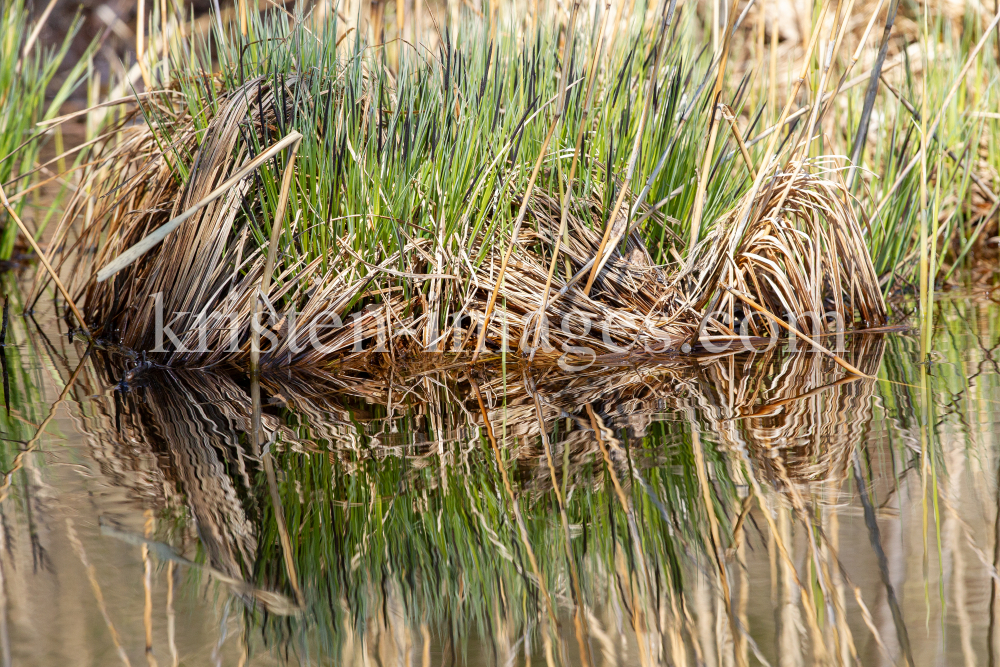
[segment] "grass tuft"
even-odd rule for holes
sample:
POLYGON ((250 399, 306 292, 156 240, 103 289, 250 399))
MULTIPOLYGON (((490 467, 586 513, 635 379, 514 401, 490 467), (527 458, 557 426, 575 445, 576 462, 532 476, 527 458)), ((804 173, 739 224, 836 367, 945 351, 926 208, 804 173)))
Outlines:
MULTIPOLYGON (((710 54, 698 43, 694 8, 639 7, 605 36, 602 17, 564 17, 522 37, 516 26, 472 18, 438 35, 435 50, 369 44, 357 31, 338 46, 339 17, 306 20, 278 10, 251 13, 242 29, 172 41, 164 57, 146 68, 163 79, 107 128, 52 243, 98 335, 134 350, 155 351, 160 362, 175 366, 248 365, 253 353, 255 311, 264 311, 260 363, 266 366, 320 366, 378 349, 392 362, 417 351, 481 352, 510 344, 525 353, 559 353, 583 340, 596 355, 638 349, 677 350, 715 336, 732 336, 743 308, 724 287, 739 289, 772 314, 817 333, 807 314, 831 312, 850 327, 880 326, 888 318, 883 296, 911 276, 916 246, 914 162, 919 156, 911 118, 913 85, 894 90, 895 117, 863 110, 863 125, 879 127, 879 141, 868 141, 859 166, 882 170, 843 178, 855 132, 831 117, 861 101, 861 84, 913 66, 905 51, 883 59, 851 79, 862 46, 848 58, 839 52, 869 38, 882 6, 847 13, 820 11, 794 68, 803 73, 783 101, 760 73, 726 74, 727 55, 745 47, 742 19, 731 15, 722 53, 710 54), (101 283, 117 259, 167 223, 177 227, 133 264, 101 283), (179 337, 157 340, 157 303, 179 337), (295 151, 278 151, 247 169, 264 151, 300 135, 295 151), (310 346, 286 335, 292 330, 317 332, 310 346), (208 196, 243 169, 217 199, 208 196), (571 24, 578 26, 571 41, 562 37, 571 24), (658 39, 665 25, 674 39, 658 39)), ((970 62, 988 33, 979 31, 947 58, 940 74, 925 70, 925 93, 948 90, 923 154, 955 177, 973 170, 970 150, 952 150, 952 140, 983 127, 955 118, 947 103, 963 92, 970 62)), ((974 238, 988 222, 970 212, 968 178, 954 202, 932 208, 947 219, 938 229, 948 238, 974 238)), ((940 242, 937 268, 967 255, 940 242)), ((975 76, 994 76, 995 66, 985 64, 975 76)), ((758 319, 754 334, 773 329, 758 319)), ((953 35, 942 20, 938 37, 953 35)))

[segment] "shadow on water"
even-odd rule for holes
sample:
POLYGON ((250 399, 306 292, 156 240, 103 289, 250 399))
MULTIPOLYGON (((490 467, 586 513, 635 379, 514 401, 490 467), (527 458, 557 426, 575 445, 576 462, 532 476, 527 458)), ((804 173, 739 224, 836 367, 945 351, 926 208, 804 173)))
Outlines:
POLYGON ((514 360, 477 375, 436 370, 356 384, 335 376, 263 378, 263 454, 275 460, 273 491, 251 440, 251 386, 243 379, 207 373, 129 370, 99 353, 81 361, 82 346, 60 345, 19 318, 9 352, 11 409, 0 459, 4 472, 0 569, 0 630, 4 664, 47 664, 53 650, 39 646, 60 636, 69 650, 131 664, 230 664, 284 662, 399 665, 482 664, 704 665, 907 664, 995 664, 1000 462, 993 435, 998 418, 1000 310, 987 303, 944 301, 930 365, 918 365, 917 343, 907 336, 848 336, 845 358, 878 381, 848 376, 826 356, 782 350, 578 372, 519 367, 514 360), (32 437, 47 413, 65 435, 32 437), (281 535, 271 498, 279 496, 288 536, 281 535), (59 392, 73 399, 57 411, 48 407, 59 392))

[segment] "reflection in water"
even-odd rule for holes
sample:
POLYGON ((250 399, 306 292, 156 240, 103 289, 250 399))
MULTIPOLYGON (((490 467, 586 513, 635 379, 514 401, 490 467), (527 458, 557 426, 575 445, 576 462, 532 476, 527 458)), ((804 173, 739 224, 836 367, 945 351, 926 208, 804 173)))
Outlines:
POLYGON ((341 378, 264 378, 264 457, 273 455, 291 558, 287 564, 267 480, 250 439, 250 385, 238 377, 148 370, 117 386, 124 369, 102 354, 83 362, 78 380, 71 377, 81 349, 17 346, 2 463, 6 471, 49 410, 36 386, 55 398, 67 383, 76 402, 57 419, 65 440, 47 434, 10 476, 10 498, 1 505, 0 640, 17 664, 49 664, 58 652, 40 645, 58 639, 102 663, 227 664, 282 662, 401 665, 476 664, 619 665, 996 664, 998 460, 992 428, 998 417, 998 310, 985 305, 944 302, 931 365, 919 366, 910 338, 849 336, 845 358, 880 381, 852 377, 823 355, 777 351, 575 372, 504 365, 469 376, 465 369, 436 370, 356 384, 341 378), (293 582, 302 588, 304 606, 298 607, 293 582))

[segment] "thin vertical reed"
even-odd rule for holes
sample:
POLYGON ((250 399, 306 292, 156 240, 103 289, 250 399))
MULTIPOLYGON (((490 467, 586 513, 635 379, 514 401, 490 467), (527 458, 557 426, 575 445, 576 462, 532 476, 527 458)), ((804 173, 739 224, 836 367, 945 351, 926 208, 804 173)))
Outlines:
MULTIPOLYGON (((149 547, 147 542, 143 542, 140 548, 143 565, 143 579, 144 601, 143 622, 145 634, 145 653, 149 667, 157 667, 157 662, 153 653, 152 600, 152 564, 149 553, 149 547)), ((155 519, 151 510, 147 509, 144 513, 145 520, 144 531, 144 536, 148 540, 152 537, 155 525, 155 519)))
POLYGON ((251 439, 254 449, 254 455, 259 458, 264 469, 276 525, 281 546, 286 574, 299 608, 305 607, 305 600, 299 584, 291 541, 287 527, 284 510, 278 487, 271 449, 275 442, 269 441, 262 449, 261 442, 263 436, 261 400, 259 374, 255 372, 251 374, 251 439))
POLYGON ((137 5, 136 32, 136 54, 137 62, 147 91, 152 89, 152 80, 146 63, 145 52, 145 29, 146 25, 145 6, 145 0, 138 0, 137 5))
POLYGON ((289 148, 289 154, 283 175, 278 203, 272 225, 267 257, 262 275, 258 293, 254 299, 251 332, 251 372, 255 374, 259 373, 260 353, 260 335, 262 324, 260 317, 263 307, 262 300, 267 299, 270 289, 279 242, 284 226, 284 214, 288 201, 292 181, 294 177, 295 160, 302 137, 298 135, 292 142, 289 148))

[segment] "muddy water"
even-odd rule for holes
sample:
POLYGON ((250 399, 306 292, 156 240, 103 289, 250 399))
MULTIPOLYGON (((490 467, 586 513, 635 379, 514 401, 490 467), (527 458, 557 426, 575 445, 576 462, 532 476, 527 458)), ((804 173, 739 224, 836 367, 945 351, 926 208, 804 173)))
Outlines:
POLYGON ((358 385, 344 375, 264 379, 264 455, 275 464, 272 478, 250 437, 250 387, 241 377, 149 370, 122 378, 132 365, 68 340, 65 322, 51 316, 25 320, 14 289, 5 358, 10 412, 1 409, 0 467, 5 472, 0 521, 0 641, 4 665, 229 665, 285 663, 371 665, 627 665, 996 664, 1000 643, 997 573, 1000 382, 1000 308, 983 298, 944 299, 938 306, 932 352, 924 363, 916 336, 850 337, 844 355, 879 380, 851 379, 825 357, 786 350, 564 374, 558 370, 526 372, 514 362, 478 378, 431 370, 358 385))

